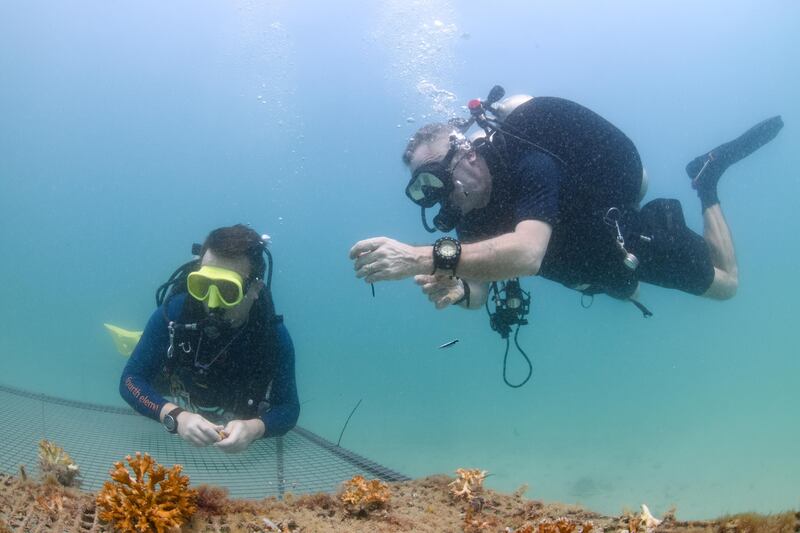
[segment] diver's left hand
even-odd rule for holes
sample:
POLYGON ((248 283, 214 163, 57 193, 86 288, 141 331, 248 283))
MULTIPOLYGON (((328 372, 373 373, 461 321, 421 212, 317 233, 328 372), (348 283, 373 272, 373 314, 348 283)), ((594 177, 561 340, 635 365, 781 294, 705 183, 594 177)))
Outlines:
POLYGON ((351 249, 348 257, 353 260, 357 278, 364 278, 367 283, 372 283, 380 281, 397 280, 407 278, 416 274, 427 273, 433 270, 432 252, 430 247, 416 247, 385 237, 377 237, 357 242, 351 249))
POLYGON ((223 430, 226 435, 223 439, 213 445, 226 453, 235 453, 243 451, 255 440, 259 438, 264 434, 265 428, 263 421, 259 419, 252 419, 250 420, 234 420, 228 423, 223 430))

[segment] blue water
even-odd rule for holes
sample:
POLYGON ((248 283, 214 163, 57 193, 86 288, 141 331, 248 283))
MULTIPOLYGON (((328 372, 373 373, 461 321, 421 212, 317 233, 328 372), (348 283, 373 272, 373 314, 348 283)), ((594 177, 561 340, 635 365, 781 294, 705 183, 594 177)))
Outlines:
MULTIPOLYGON (((608 513, 646 503, 658 514, 675 504, 680 518, 706 517, 726 512, 782 510, 800 505, 799 363, 796 334, 798 234, 800 87, 800 5, 796 2, 523 2, 431 1, 319 2, 54 2, 9 0, 0 4, 0 383, 64 397, 118 405, 117 381, 125 360, 116 353, 101 323, 139 329, 153 310, 153 291, 212 228, 244 221, 273 237, 275 299, 296 342, 302 425, 334 441, 352 407, 363 398, 341 444, 413 477, 476 466, 491 471, 490 486, 510 491, 527 482, 530 497, 581 503, 608 513), (406 140, 422 123, 460 113, 468 98, 481 97, 497 82, 513 93, 564 96, 588 106, 614 122, 636 142, 651 178, 649 197, 668 196, 682 200, 690 226, 701 231, 699 204, 682 169, 688 160, 769 116, 782 113, 787 127, 773 143, 726 173, 720 195, 737 247, 741 285, 736 299, 722 304, 648 286, 641 295, 656 316, 646 321, 629 305, 598 297, 590 310, 581 309, 578 294, 538 278, 523 281, 533 293, 532 323, 519 334, 523 347, 535 360, 535 378, 524 388, 512 391, 501 382, 502 345, 483 312, 435 311, 410 281, 378 285, 374 300, 367 285, 355 279, 346 253, 355 240, 384 234, 413 244, 431 242, 403 191, 407 175, 399 159, 406 140), (454 337, 461 341, 448 351, 435 348, 454 337)), ((525 370, 517 358, 509 369, 517 377, 525 370)))

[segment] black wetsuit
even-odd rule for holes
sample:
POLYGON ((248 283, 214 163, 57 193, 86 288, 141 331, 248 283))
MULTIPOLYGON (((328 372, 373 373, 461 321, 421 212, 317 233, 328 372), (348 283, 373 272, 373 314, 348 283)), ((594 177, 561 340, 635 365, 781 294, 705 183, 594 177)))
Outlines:
POLYGON ((170 341, 166 317, 181 323, 191 323, 199 320, 205 315, 201 304, 183 293, 166 302, 153 313, 121 376, 119 389, 123 398, 139 413, 157 420, 166 401, 180 402, 217 423, 225 420, 217 416, 242 419, 261 418, 267 428, 264 437, 283 435, 296 425, 299 414, 299 404, 295 378, 295 357, 293 345, 287 329, 261 297, 252 308, 250 318, 244 326, 213 339, 199 332, 176 332, 172 357, 167 357, 170 341))
POLYGON ((569 100, 551 97, 536 97, 518 107, 503 124, 502 128, 481 151, 487 161, 493 178, 491 199, 486 207, 469 213, 457 226, 458 236, 465 241, 475 241, 511 232, 522 220, 541 220, 551 225, 553 232, 538 275, 592 293, 603 292, 619 298, 631 297, 639 280, 696 294, 704 293, 713 281, 714 269, 705 240, 685 226, 680 205, 676 200, 655 200, 638 210, 635 206, 641 186, 642 167, 638 152, 631 140, 613 125, 592 111, 569 100), (623 264, 624 254, 616 244, 616 229, 605 222, 604 218, 610 208, 619 208, 626 249, 638 257, 640 265, 634 272, 623 264))

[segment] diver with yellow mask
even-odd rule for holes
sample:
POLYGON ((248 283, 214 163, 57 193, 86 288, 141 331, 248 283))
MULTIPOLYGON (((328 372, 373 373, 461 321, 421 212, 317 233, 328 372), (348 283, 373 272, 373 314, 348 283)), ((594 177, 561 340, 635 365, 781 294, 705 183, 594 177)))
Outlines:
POLYGON ((166 430, 197 446, 213 445, 228 453, 241 451, 258 438, 282 435, 294 427, 300 413, 295 380, 293 344, 281 316, 275 314, 271 293, 272 258, 267 246, 268 239, 243 224, 215 229, 202 245, 195 245, 192 252, 199 257, 178 268, 156 292, 157 306, 137 344, 135 332, 109 328, 119 349, 135 344, 120 380, 120 394, 137 412, 162 422, 166 430))

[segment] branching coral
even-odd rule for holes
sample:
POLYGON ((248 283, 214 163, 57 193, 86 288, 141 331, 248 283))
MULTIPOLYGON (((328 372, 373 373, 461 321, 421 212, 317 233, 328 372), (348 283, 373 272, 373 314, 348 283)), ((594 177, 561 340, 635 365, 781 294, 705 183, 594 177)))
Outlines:
POLYGON ((61 447, 50 441, 42 439, 39 443, 39 452, 38 456, 40 469, 43 480, 51 476, 60 484, 64 486, 73 486, 78 484, 79 467, 61 447))
POLYGON ((481 495, 483 488, 483 482, 488 472, 475 469, 457 469, 458 478, 448 484, 450 494, 455 498, 461 499, 468 502, 464 513, 464 521, 463 528, 466 533, 476 533, 488 530, 493 529, 496 524, 491 520, 486 520, 481 513, 485 504, 484 499, 481 495))
POLYGON ((175 465, 169 470, 155 462, 150 455, 137 452, 135 458, 125 457, 133 471, 134 478, 122 462, 116 462, 110 474, 113 481, 107 481, 96 498, 96 502, 101 511, 99 515, 100 519, 112 523, 116 529, 125 532, 152 532, 163 533, 184 523, 196 510, 197 492, 189 488, 189 478, 181 474, 182 465, 175 465))
POLYGON ((561 517, 554 520, 544 520, 539 523, 538 530, 539 533, 572 533, 577 529, 577 524, 565 517, 561 517))
POLYGON ((385 507, 388 503, 390 496, 390 492, 387 484, 379 480, 375 479, 368 481, 362 476, 357 475, 344 484, 342 491, 339 497, 347 512, 351 514, 364 515, 371 511, 385 507))
POLYGON ((473 496, 481 492, 483 488, 483 482, 489 472, 484 470, 459 468, 456 471, 458 478, 449 484, 451 495, 458 498, 462 498, 466 500, 471 500, 473 496))

